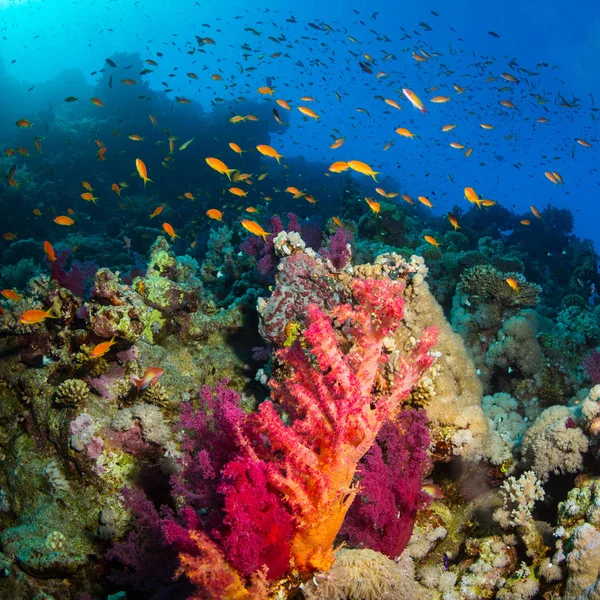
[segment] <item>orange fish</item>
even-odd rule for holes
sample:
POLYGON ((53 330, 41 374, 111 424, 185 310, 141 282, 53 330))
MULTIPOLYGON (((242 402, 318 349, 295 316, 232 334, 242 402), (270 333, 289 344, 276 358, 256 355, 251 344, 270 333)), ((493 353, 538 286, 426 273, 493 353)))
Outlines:
POLYGON ((150 220, 151 219, 159 215, 163 212, 164 208, 164 206, 160 205, 162 206, 159 206, 154 210, 150 216, 150 220))
POLYGON ((530 205, 530 208, 533 214, 539 219, 541 219, 541 215, 537 208, 533 205, 530 205))
POLYGON ((433 103, 445 103, 451 100, 451 98, 446 96, 436 96, 430 100, 433 103))
POLYGON ((104 106, 104 104, 99 98, 93 97, 90 100, 91 103, 97 106, 102 107, 104 106))
POLYGON ((16 152, 23 156, 29 156, 29 153, 27 149, 23 147, 18 147, 16 152))
POLYGON ((302 96, 301 99, 302 102, 314 102, 315 100, 315 98, 311 96, 302 96))
POLYGON ((7 299, 13 301, 17 301, 19 300, 23 297, 13 290, 9 289, 4 289, 0 291, 0 294, 6 298, 7 299))
POLYGON ((106 152, 107 148, 105 147, 101 147, 103 148, 100 148, 97 154, 97 157, 100 162, 104 162, 105 161, 105 157, 104 156, 106 152))
POLYGON ((515 107, 515 106, 511 101, 507 100, 503 100, 499 102, 501 105, 507 108, 514 109, 515 107))
POLYGON ((468 157, 472 154, 473 150, 473 148, 468 148, 465 152, 465 156, 468 157))
POLYGON ((246 117, 238 115, 235 116, 229 119, 231 123, 236 123, 241 122, 246 120, 246 117))
POLYGON ((40 216, 42 216, 40 209, 36 208, 32 210, 33 214, 39 217, 40 216))
POLYGON ((65 216, 57 216, 54 220, 54 222, 60 225, 67 226, 71 226, 74 224, 74 220, 69 217, 65 216))
POLYGON ((277 99, 276 102, 280 106, 283 108, 287 110, 291 110, 291 108, 288 102, 284 101, 286 100, 277 99))
POLYGON ((376 202, 373 198, 365 197, 365 201, 366 201, 369 207, 373 212, 374 214, 378 216, 380 212, 380 203, 376 202))
POLYGON ((153 114, 149 114, 149 118, 154 126, 156 126, 157 122, 157 121, 154 115, 153 114))
POLYGON ((147 177, 147 169, 145 164, 141 159, 137 158, 136 159, 136 168, 139 175, 143 180, 144 182, 144 188, 149 180, 151 182, 153 181, 147 177))
POLYGON ((408 89, 403 88, 402 91, 404 95, 411 103, 414 107, 420 110, 422 114, 428 112, 424 107, 421 101, 416 94, 412 91, 408 89))
POLYGON ((139 392, 145 390, 148 386, 152 385, 153 386, 157 384, 159 378, 164 374, 164 370, 160 368, 156 367, 148 367, 145 371, 142 377, 140 378, 131 375, 131 382, 135 384, 139 392))
POLYGON ((556 185, 556 184, 560 183, 553 172, 545 172, 544 174, 548 180, 549 180, 556 185))
POLYGON ((56 255, 53 246, 48 241, 44 241, 43 246, 44 251, 50 262, 54 262, 56 259, 56 255))
POLYGON ((423 196, 418 196, 418 199, 421 203, 430 208, 434 207, 433 206, 429 199, 427 197, 423 196))
POLYGON ((129 139, 133 141, 143 141, 144 138, 136 134, 132 134, 128 136, 129 139))
POLYGON ((452 148, 459 149, 463 149, 466 147, 462 144, 457 142, 451 142, 450 145, 452 148))
POLYGON ((453 227, 455 231, 459 229, 460 229, 457 218, 454 214, 449 212, 447 215, 449 221, 453 227))
POLYGON ((280 165, 280 159, 283 158, 283 155, 280 155, 276 150, 271 147, 267 145, 258 145, 256 147, 259 152, 265 156, 271 157, 276 159, 280 165))
POLYGON ((355 160, 352 160, 347 163, 349 167, 355 171, 368 176, 371 176, 376 183, 377 181, 375 176, 381 172, 375 172, 370 166, 363 162, 355 160))
POLYGON ((257 213, 258 211, 259 210, 254 207, 250 206, 245 209, 246 212, 251 213, 257 213))
POLYGON ((394 131, 398 134, 403 137, 407 137, 413 139, 415 134, 411 132, 408 129, 400 127, 394 131))
POLYGON ((248 220, 242 220, 241 224, 246 230, 255 235, 262 237, 265 242, 267 241, 267 235, 270 235, 268 231, 267 233, 259 224, 254 221, 248 220))
POLYGON ((87 191, 92 192, 93 190, 92 186, 86 181, 82 181, 81 184, 87 191))
POLYGON ((346 162, 342 161, 338 161, 329 166, 329 171, 336 173, 339 173, 345 171, 349 168, 349 164, 346 162))
POLYGON ((206 211, 206 214, 209 218, 220 221, 222 220, 223 214, 220 210, 216 209, 210 209, 206 211))
POLYGON ((90 354, 90 358, 98 358, 104 356, 111 348, 115 343, 115 336, 111 340, 100 343, 95 346, 92 350, 90 354))
POLYGON ((95 204, 98 198, 99 197, 94 197, 92 193, 88 192, 84 193, 83 193, 80 195, 82 199, 93 202, 95 204))
POLYGON ((175 238, 180 237, 175 233, 174 229, 170 224, 166 222, 162 224, 163 231, 164 230, 171 238, 174 242, 175 238))
POLYGON ((343 227, 343 223, 342 222, 337 216, 333 216, 332 219, 333 223, 339 227, 343 227))
POLYGON ((264 95, 273 95, 274 91, 271 87, 267 86, 262 86, 257 89, 258 93, 264 95))
POLYGON ((111 186, 111 190, 116 193, 120 198, 121 196, 121 189, 117 183, 113 183, 111 186))
POLYGON ((409 204, 414 205, 414 202, 412 198, 408 195, 405 194, 401 196, 403 200, 404 200, 409 203, 409 204))
POLYGON ((489 130, 494 129, 494 126, 493 126, 489 124, 483 123, 479 125, 481 126, 480 127, 484 129, 489 130))
POLYGON ((439 242, 433 237, 429 235, 425 235, 424 238, 425 241, 432 245, 436 247, 439 247, 439 242))
POLYGON ((205 160, 209 167, 221 174, 226 174, 229 180, 231 181, 231 173, 235 173, 237 169, 229 169, 225 163, 219 159, 213 157, 209 157, 205 159, 205 160))
POLYGON ((298 188, 291 186, 290 186, 285 189, 285 191, 293 195, 294 198, 298 198, 303 196, 303 192, 301 192, 298 188))
POLYGON ((14 149, 10 148, 9 148, 5 150, 4 149, 4 154, 9 157, 11 157, 15 155, 15 153, 14 149))
POLYGON ((453 130, 456 126, 456 124, 447 124, 442 127, 442 132, 445 132, 453 130))
POLYGON ((582 139, 576 139, 575 141, 582 146, 587 148, 591 148, 592 146, 592 144, 582 139))
POLYGON ((14 124, 18 127, 23 128, 31 128, 33 124, 26 119, 20 119, 14 124))
POLYGON ((236 187, 232 187, 228 189, 230 193, 236 196, 242 197, 246 197, 247 196, 247 192, 240 188, 236 187))
POLYGON ((133 85, 137 82, 135 80, 131 79, 125 79, 121 80, 121 83, 125 85, 133 85))
POLYGON ((398 103, 398 102, 392 99, 384 98, 384 102, 389 105, 399 110, 402 110, 402 108, 398 103))
POLYGON ((506 278, 505 280, 508 285, 516 292, 520 291, 519 290, 519 286, 516 280, 512 278, 506 278))
POLYGON ((343 138, 337 138, 330 146, 331 149, 336 149, 340 147, 344 144, 345 140, 345 137, 341 137, 343 138))
POLYGON ((520 221, 520 224, 527 226, 531 224, 530 220, 524 219, 520 221))
POLYGON ((229 146, 233 151, 237 153, 241 156, 242 153, 246 151, 242 150, 238 144, 231 142, 230 141, 229 146))
POLYGON ((42 322, 47 318, 58 318, 53 312, 52 308, 48 309, 50 310, 45 311, 38 309, 32 309, 27 311, 23 313, 19 319, 21 323, 30 325, 35 324, 42 322))

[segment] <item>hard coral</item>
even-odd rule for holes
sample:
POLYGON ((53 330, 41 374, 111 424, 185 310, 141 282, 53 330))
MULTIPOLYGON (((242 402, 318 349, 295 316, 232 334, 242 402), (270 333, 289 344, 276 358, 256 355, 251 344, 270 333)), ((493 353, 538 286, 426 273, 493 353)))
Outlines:
POLYGON ((87 400, 89 393, 89 388, 87 383, 78 379, 67 379, 57 387, 55 394, 55 400, 58 405, 72 406, 76 406, 81 404, 87 400))
POLYGON ((529 282, 519 273, 503 273, 488 265, 478 265, 467 270, 462 274, 458 290, 467 295, 472 301, 477 302, 492 300, 505 307, 533 307, 538 303, 541 290, 540 286, 529 282), (513 279, 517 284, 516 290, 507 283, 507 279, 513 279))

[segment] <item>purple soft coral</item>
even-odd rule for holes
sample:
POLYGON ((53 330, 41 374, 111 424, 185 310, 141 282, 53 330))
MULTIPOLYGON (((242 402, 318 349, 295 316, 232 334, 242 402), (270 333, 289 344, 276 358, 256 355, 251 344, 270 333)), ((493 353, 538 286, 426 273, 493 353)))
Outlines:
POLYGON ((400 555, 411 536, 417 511, 427 504, 428 497, 422 490, 422 480, 429 465, 427 450, 430 440, 425 411, 408 410, 401 413, 395 422, 388 421, 382 427, 377 440, 366 455, 360 470, 360 494, 349 510, 341 532, 348 536, 352 545, 371 548, 394 558, 400 555))

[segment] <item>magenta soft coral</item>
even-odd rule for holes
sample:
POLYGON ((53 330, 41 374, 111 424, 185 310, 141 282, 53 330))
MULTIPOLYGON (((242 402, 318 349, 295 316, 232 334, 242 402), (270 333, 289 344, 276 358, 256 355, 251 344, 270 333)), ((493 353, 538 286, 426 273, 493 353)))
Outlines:
POLYGON ((349 510, 341 532, 347 536, 354 547, 365 547, 376 550, 394 558, 399 556, 410 539, 418 510, 426 505, 429 498, 422 490, 422 482, 430 463, 427 453, 430 440, 425 411, 408 410, 400 413, 395 421, 387 421, 382 427, 374 444, 364 458, 358 471, 361 491, 349 510))

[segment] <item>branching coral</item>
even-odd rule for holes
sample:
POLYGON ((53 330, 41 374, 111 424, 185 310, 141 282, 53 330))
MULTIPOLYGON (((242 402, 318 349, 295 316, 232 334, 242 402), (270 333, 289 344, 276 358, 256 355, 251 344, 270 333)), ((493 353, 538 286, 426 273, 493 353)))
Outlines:
POLYGON ((533 307, 538 303, 541 290, 540 286, 526 281, 523 275, 514 272, 504 273, 488 265, 478 265, 466 270, 462 275, 459 285, 459 290, 475 302, 485 301, 490 299, 505 307, 533 307), (507 279, 515 280, 516 284, 516 289, 507 283, 507 279))

